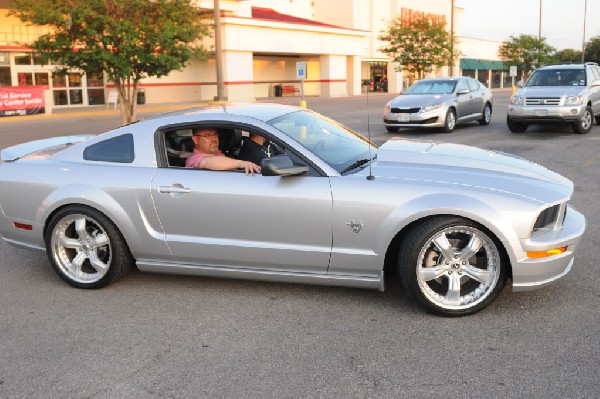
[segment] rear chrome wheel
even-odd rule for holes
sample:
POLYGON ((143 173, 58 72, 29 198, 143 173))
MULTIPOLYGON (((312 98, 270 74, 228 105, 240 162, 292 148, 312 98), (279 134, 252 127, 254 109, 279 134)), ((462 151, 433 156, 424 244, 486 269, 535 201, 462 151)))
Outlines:
POLYGON ((124 274, 129 269, 132 262, 131 257, 122 237, 117 229, 104 215, 94 210, 82 207, 73 207, 63 209, 56 214, 49 223, 46 238, 46 246, 49 259, 58 275, 65 281, 78 288, 98 288, 104 286, 124 274))
POLYGON ((491 121, 492 111, 490 104, 486 104, 483 111, 482 115, 482 119, 478 120, 479 124, 482 125, 489 125, 491 121))
POLYGON ((415 299, 429 310, 445 316, 462 316, 477 312, 488 306, 500 293, 505 283, 506 275, 504 261, 497 244, 488 232, 471 221, 450 217, 437 217, 418 225, 409 232, 406 239, 401 246, 399 258, 400 275, 404 286, 415 299))

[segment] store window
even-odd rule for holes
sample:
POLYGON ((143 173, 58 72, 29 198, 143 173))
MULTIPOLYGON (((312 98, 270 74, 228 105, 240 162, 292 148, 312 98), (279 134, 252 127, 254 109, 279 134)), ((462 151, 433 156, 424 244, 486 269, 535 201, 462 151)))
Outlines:
POLYGON ((463 69, 462 72, 462 76, 466 76, 468 77, 475 78, 475 72, 477 72, 473 69, 463 69))
POLYGON ((21 72, 17 74, 18 87, 19 86, 28 86, 33 85, 33 74, 31 73, 27 73, 21 72))
POLYGON ((15 53, 14 58, 15 65, 31 65, 32 63, 31 53, 15 53))
POLYGON ((0 86, 10 86, 12 85, 11 80, 10 67, 2 66, 0 66, 0 86))
POLYGON ((495 71, 492 71, 492 88, 499 88, 501 87, 502 75, 502 71, 497 70, 493 70, 495 71))
POLYGON ((87 74, 87 81, 88 105, 94 105, 105 104, 104 91, 104 83, 103 74, 87 74))

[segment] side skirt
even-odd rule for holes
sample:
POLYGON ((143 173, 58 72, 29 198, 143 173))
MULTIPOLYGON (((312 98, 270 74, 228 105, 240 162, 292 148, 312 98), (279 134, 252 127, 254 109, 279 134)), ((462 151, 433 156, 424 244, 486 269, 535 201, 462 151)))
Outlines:
POLYGON ((222 278, 228 278, 277 282, 334 286, 375 289, 380 291, 384 291, 384 274, 383 269, 377 277, 369 277, 353 275, 341 275, 306 273, 283 272, 270 270, 262 270, 239 268, 198 265, 176 264, 141 260, 137 260, 136 264, 139 270, 143 272, 147 272, 167 274, 201 276, 206 276, 222 278))

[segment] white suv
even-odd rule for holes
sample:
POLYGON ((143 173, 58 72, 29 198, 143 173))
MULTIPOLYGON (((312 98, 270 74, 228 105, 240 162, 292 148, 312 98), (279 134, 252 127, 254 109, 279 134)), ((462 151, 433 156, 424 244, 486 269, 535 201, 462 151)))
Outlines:
POLYGON ((507 119, 508 128, 513 132, 518 133, 524 132, 530 124, 555 123, 566 123, 571 124, 575 133, 584 134, 591 130, 594 117, 597 124, 600 124, 600 67, 595 63, 588 62, 584 64, 570 64, 545 66, 535 70, 525 85, 521 88, 510 98, 507 119))

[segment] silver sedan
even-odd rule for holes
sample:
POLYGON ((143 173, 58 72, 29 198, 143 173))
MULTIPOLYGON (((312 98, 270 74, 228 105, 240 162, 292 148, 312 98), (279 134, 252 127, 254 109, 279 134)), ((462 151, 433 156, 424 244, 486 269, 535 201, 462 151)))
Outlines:
POLYGON ((528 290, 548 285, 570 272, 585 225, 585 217, 568 205, 574 189, 571 181, 537 164, 513 156, 460 145, 392 139, 379 148, 343 126, 310 110, 271 103, 200 108, 155 117, 99 135, 65 136, 20 144, 0 152, 0 235, 10 244, 46 251, 49 261, 59 277, 77 288, 101 288, 123 276, 134 264, 140 271, 384 289, 384 272, 400 279, 405 290, 429 311, 448 316, 468 315, 489 306, 510 278, 514 290, 528 290), (231 158, 241 157, 239 147, 255 136, 263 137, 261 173, 249 176, 241 170, 223 171, 185 168, 185 159, 199 150, 187 146, 190 142, 217 141, 221 152, 231 158))
POLYGON ((493 101, 491 92, 482 84, 476 80, 468 77, 449 77, 425 79, 417 82, 401 93, 401 95, 388 102, 385 107, 383 120, 386 128, 389 132, 396 132, 401 127, 420 128, 441 128, 444 132, 449 133, 453 131, 458 123, 477 121, 482 125, 489 125, 491 118, 493 101))

